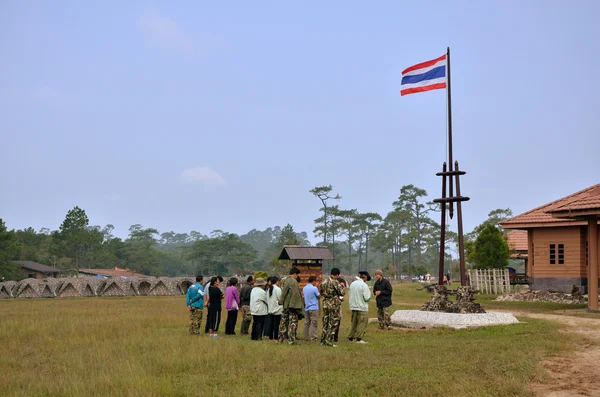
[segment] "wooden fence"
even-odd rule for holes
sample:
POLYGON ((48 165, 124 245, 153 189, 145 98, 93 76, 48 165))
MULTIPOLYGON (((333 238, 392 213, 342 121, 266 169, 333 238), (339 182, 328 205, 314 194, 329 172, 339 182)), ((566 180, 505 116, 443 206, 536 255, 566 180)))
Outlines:
POLYGON ((468 274, 471 287, 485 294, 503 294, 511 291, 511 286, 509 274, 509 269, 469 269, 468 274))

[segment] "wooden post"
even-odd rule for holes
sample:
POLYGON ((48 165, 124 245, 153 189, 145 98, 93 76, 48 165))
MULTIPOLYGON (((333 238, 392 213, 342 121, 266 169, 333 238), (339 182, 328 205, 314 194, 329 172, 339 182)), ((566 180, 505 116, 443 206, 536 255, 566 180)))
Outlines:
MULTIPOLYGON (((464 244, 463 225, 462 212, 462 205, 461 201, 457 201, 457 219, 459 254, 459 262, 461 282, 461 286, 466 286, 466 273, 465 271, 466 267, 465 263, 464 244)), ((454 177, 456 177, 456 193, 457 197, 461 198, 459 174, 454 177)), ((457 160, 455 163, 455 170, 459 172, 459 165, 457 160)), ((450 197, 452 194, 450 191, 450 197)))
MULTIPOLYGON (((440 242, 439 265, 438 281, 438 285, 443 285, 445 248, 446 214, 446 203, 442 201, 441 206, 441 227, 440 242)), ((446 175, 442 175, 442 199, 446 199, 446 175)), ((443 164, 443 173, 445 173, 447 166, 445 162, 443 164)), ((448 179, 452 179, 451 175, 448 179)))
POLYGON ((588 310, 598 311, 598 276, 599 256, 598 252, 599 248, 597 216, 590 216, 588 219, 588 310))

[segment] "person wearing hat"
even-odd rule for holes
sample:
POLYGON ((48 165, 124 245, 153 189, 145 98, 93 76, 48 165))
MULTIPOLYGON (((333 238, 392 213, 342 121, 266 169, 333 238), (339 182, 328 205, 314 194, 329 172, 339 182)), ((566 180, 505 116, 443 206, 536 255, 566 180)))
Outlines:
POLYGON ((283 282, 281 295, 279 299, 279 303, 283 308, 279 330, 279 343, 282 343, 287 336, 289 344, 296 344, 297 331, 299 316, 303 309, 303 301, 298 283, 301 278, 297 275, 301 273, 296 267, 292 267, 289 272, 289 276, 284 279, 283 282))
POLYGON ((251 292, 250 301, 250 311, 253 317, 252 325, 251 338, 253 340, 262 340, 265 320, 268 314, 267 292, 265 291, 266 281, 261 277, 255 279, 254 287, 251 292))
POLYGON ((387 279, 383 278, 383 274, 381 270, 377 270, 375 273, 377 280, 374 285, 373 290, 376 296, 376 300, 378 311, 378 323, 380 329, 391 329, 391 322, 389 312, 389 308, 392 304, 392 287, 390 281, 387 279))
POLYGON ((323 298, 323 303, 322 305, 323 313, 321 345, 326 346, 336 346, 333 342, 335 330, 336 330, 340 320, 340 313, 341 301, 340 297, 343 297, 345 293, 345 287, 339 283, 338 278, 340 274, 340 270, 332 267, 329 278, 320 285, 320 293, 323 298))
POLYGON ((352 312, 351 323, 351 329, 348 338, 352 343, 356 339, 356 343, 365 344, 368 343, 362 339, 365 333, 368 322, 368 305, 371 297, 371 293, 369 288, 365 282, 372 279, 367 271, 359 271, 359 277, 350 285, 349 292, 349 305, 352 312))

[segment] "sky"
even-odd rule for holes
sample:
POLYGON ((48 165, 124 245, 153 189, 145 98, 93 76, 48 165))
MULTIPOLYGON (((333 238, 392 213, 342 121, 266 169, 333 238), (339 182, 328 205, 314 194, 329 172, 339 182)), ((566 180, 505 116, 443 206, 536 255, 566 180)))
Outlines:
POLYGON ((57 229, 68 211, 76 205, 86 210, 92 225, 114 224, 116 236, 126 237, 131 224, 178 232, 223 230, 238 233, 289 223, 312 236, 313 219, 319 216, 320 201, 308 192, 312 187, 331 184, 342 197, 339 207, 388 214, 403 185, 413 184, 427 191, 429 200, 441 195, 441 180, 436 175, 446 158, 446 90, 399 96, 401 73, 408 66, 439 57, 451 48, 452 105, 454 158, 467 173, 461 180, 462 193, 472 199, 463 205, 465 231, 471 231, 492 209, 509 207, 515 215, 600 182, 600 79, 597 74, 600 63, 600 1, 477 1, 390 2, 330 1, 285 2, 105 1, 100 2, 5 0, 0 3, 0 186, 0 216, 11 230, 29 227, 57 229))

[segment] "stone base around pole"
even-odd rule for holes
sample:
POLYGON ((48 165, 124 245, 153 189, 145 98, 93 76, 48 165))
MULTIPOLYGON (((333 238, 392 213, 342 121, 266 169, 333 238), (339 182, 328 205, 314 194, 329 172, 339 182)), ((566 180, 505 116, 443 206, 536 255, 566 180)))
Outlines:
POLYGON ((474 294, 478 292, 469 286, 462 286, 457 288, 456 292, 450 291, 443 285, 434 285, 433 294, 430 301, 425 303, 420 310, 423 311, 435 312, 456 313, 464 314, 475 313, 486 313, 479 303, 475 302, 474 294), (452 302, 448 298, 450 294, 456 294, 456 301, 452 302))

